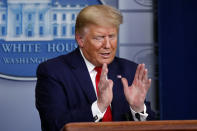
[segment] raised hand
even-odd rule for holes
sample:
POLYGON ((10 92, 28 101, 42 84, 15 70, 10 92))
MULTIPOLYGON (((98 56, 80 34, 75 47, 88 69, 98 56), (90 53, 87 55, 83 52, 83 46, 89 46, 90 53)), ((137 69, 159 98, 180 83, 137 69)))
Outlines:
POLYGON ((112 88, 113 86, 113 81, 109 79, 107 79, 108 70, 107 66, 108 65, 104 63, 102 67, 102 71, 99 84, 98 85, 98 98, 97 103, 99 108, 101 112, 104 112, 111 103, 113 96, 112 88))
POLYGON ((143 64, 139 64, 136 71, 133 83, 129 86, 126 78, 123 78, 121 79, 123 84, 124 89, 124 93, 127 100, 132 109, 137 112, 142 112, 144 109, 144 102, 147 92, 150 87, 151 83, 151 79, 148 79, 148 72, 146 68, 145 70, 145 65, 143 64))

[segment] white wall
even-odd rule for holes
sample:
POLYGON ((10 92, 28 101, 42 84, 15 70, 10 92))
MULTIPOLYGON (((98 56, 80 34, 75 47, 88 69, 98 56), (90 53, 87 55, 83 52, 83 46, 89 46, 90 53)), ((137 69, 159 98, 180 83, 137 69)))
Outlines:
POLYGON ((37 131, 41 130, 40 127, 40 122, 38 113, 35 107, 35 90, 35 82, 29 82, 13 81, 4 79, 0 79, 0 131, 13 131, 11 130, 20 131, 37 131))
POLYGON ((157 95, 156 97, 157 82, 158 82, 156 74, 156 68, 157 64, 156 61, 157 57, 155 53, 155 48, 157 44, 155 43, 154 36, 154 27, 155 27, 154 23, 154 19, 153 4, 151 0, 118 0, 118 2, 117 6, 122 13, 123 15, 123 23, 120 27, 119 38, 119 56, 136 62, 137 63, 145 63, 147 69, 148 67, 149 75, 149 76, 152 80, 152 84, 147 95, 147 100, 151 102, 151 106, 155 111, 157 107, 157 95))

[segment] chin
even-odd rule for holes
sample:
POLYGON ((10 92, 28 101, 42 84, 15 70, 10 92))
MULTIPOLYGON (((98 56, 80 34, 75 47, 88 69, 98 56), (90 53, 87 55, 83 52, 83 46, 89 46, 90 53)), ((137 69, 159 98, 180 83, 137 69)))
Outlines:
POLYGON ((107 60, 103 60, 102 64, 106 63, 107 65, 111 63, 113 60, 114 59, 111 59, 107 60))

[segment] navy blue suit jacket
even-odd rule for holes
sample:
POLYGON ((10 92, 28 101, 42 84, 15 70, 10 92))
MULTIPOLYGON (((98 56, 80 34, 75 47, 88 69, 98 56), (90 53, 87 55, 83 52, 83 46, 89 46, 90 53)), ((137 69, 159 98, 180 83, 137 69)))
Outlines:
MULTIPOLYGON (((78 48, 76 50, 66 55, 63 55, 40 64, 37 70, 37 74, 36 97, 36 106, 39 112, 41 120, 42 130, 53 131, 60 130, 66 123, 71 122, 92 122, 94 121, 92 113, 91 108, 92 103, 97 100, 96 96, 91 79, 89 75, 88 70, 78 48)), ((108 73, 108 78, 113 80, 114 84, 113 91, 113 99, 111 104, 113 121, 118 121, 133 120, 130 110, 129 105, 125 98, 122 85, 121 80, 117 78, 117 74, 127 78, 130 86, 133 81, 137 65, 137 64, 127 60, 115 57, 112 63, 108 65, 109 72, 108 73)), ((149 115, 147 119, 154 119, 154 115, 150 108, 149 104, 146 103, 147 111, 149 115)))

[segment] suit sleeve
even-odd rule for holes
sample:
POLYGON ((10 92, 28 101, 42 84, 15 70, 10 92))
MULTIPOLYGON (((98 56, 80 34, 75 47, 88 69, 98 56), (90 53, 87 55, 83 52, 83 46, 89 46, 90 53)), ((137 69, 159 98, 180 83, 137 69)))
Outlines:
POLYGON ((45 131, 59 131, 66 123, 73 122, 90 121, 94 121, 91 109, 91 105, 76 106, 76 108, 71 110, 69 107, 69 104, 67 100, 68 98, 67 93, 61 82, 55 78, 48 72, 50 72, 44 64, 40 64, 37 70, 37 74, 36 95, 36 106, 38 110, 40 115, 41 121, 42 130, 45 131))
POLYGON ((146 101, 145 102, 147 110, 146 113, 147 111, 148 115, 147 120, 158 120, 158 119, 155 112, 151 109, 151 107, 150 102, 146 101))

